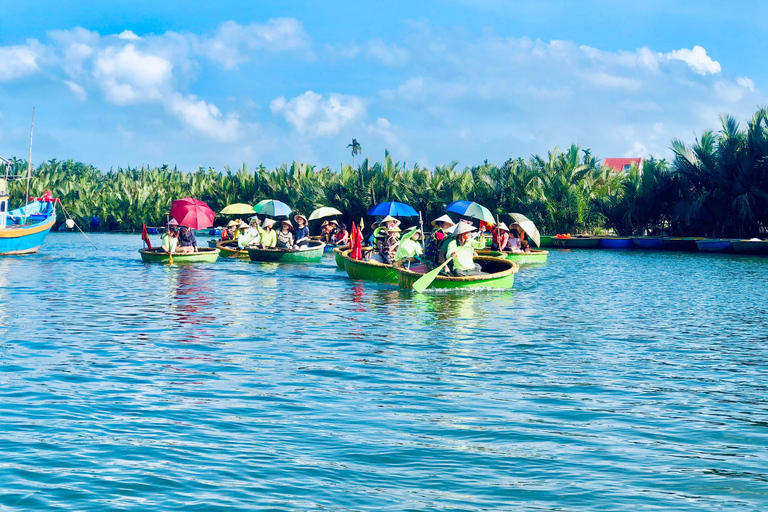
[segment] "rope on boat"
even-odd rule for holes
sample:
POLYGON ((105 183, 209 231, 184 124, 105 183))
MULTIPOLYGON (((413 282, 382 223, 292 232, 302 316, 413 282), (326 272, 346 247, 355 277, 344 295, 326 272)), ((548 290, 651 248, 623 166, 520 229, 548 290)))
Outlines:
POLYGON ((78 229, 94 248, 94 249, 99 250, 99 249, 83 231, 80 227, 78 223, 75 222, 66 210, 62 202, 57 203, 59 204, 64 212, 64 213, 68 220, 72 220, 75 225, 78 229))

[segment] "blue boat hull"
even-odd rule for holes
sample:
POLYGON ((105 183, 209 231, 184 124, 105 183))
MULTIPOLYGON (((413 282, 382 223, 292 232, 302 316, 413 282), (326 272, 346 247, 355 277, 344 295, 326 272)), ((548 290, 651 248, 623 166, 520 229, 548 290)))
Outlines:
POLYGON ((634 237, 632 240, 633 246, 638 249, 655 250, 662 250, 662 243, 661 238, 647 237, 634 237))
POLYGON ((733 247, 732 242, 728 240, 702 240, 696 242, 698 247, 699 251, 704 252, 719 252, 717 253, 731 252, 734 250, 733 247))
POLYGON ((55 216, 51 216, 45 221, 21 228, 11 229, 4 229, 0 231, 0 255, 17 255, 30 254, 36 252, 43 243, 45 238, 55 222, 55 216))
POLYGON ((598 248, 609 249, 629 249, 633 248, 633 243, 631 238, 618 237, 616 238, 599 238, 598 248))

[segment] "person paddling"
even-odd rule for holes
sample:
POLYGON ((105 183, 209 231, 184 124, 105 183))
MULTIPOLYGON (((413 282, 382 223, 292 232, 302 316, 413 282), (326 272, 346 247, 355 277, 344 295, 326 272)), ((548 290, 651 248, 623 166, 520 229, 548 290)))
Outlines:
POLYGON ((167 253, 175 253, 177 249, 178 243, 178 233, 177 229, 178 223, 175 219, 171 219, 171 220, 168 224, 166 232, 162 235, 161 239, 161 243, 163 250, 167 253))
POLYGON ((473 259, 475 254, 474 249, 470 243, 471 233, 477 229, 469 223, 459 223, 454 232, 456 238, 450 241, 446 250, 446 258, 453 258, 452 263, 452 274, 457 277, 480 275, 484 274, 479 264, 474 263, 473 259))

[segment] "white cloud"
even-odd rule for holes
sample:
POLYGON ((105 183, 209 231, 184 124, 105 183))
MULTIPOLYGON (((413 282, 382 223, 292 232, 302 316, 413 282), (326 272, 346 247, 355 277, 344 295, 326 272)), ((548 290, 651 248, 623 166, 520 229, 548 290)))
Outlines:
POLYGON ((82 101, 85 101, 87 97, 86 93, 82 86, 78 85, 78 84, 71 81, 63 81, 68 87, 75 95, 79 99, 82 101))
POLYGON ((118 38, 124 40, 128 40, 133 41, 140 40, 140 37, 132 31, 127 29, 117 35, 118 38))
POLYGON ((250 53, 257 50, 263 50, 273 52, 279 52, 302 49, 308 47, 311 42, 300 21, 290 18, 280 18, 270 20, 266 23, 260 24, 241 25, 233 21, 222 23, 214 37, 201 39, 195 42, 201 54, 220 64, 226 69, 231 69, 247 61, 250 53))
POLYGON ((93 75, 99 82, 108 100, 119 105, 141 102, 159 100, 169 89, 173 65, 166 59, 137 50, 133 44, 129 44, 121 48, 109 47, 99 52, 95 60, 93 75))
POLYGON ((369 57, 379 61, 388 66, 402 66, 408 59, 408 52, 402 48, 395 44, 390 45, 386 44, 381 40, 373 40, 368 45, 367 52, 366 52, 369 57))
POLYGON ((39 70, 38 62, 45 48, 37 40, 31 39, 23 45, 0 47, 0 81, 7 81, 29 75, 39 70))
POLYGON ((365 117, 366 111, 364 102, 358 97, 332 93, 328 95, 319 94, 312 91, 308 91, 288 101, 282 95, 271 102, 270 107, 273 113, 282 115, 288 123, 292 125, 297 132, 303 135, 316 136, 327 136, 337 134, 340 129, 365 117))
POLYGON ((747 89, 751 92, 755 92, 755 88, 754 81, 747 77, 737 77, 736 82, 739 85, 747 89))
POLYGON ((171 96, 166 106, 167 110, 178 118, 186 125, 210 138, 222 141, 231 141, 238 138, 240 129, 240 123, 237 116, 231 115, 225 118, 216 106, 197 99, 194 95, 186 96, 176 93, 171 96))
POLYGON ((702 47, 697 45, 690 49, 681 49, 672 51, 665 54, 659 54, 669 60, 679 60, 684 62, 695 72, 700 75, 713 74, 717 74, 721 72, 721 67, 719 62, 713 60, 708 56, 706 50, 702 47))

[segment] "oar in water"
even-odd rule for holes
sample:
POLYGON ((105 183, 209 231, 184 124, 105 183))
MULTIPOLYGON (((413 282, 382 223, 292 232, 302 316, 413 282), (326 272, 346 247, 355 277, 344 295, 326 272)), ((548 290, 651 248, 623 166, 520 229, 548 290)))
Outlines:
POLYGON ((423 276, 413 283, 412 288, 420 293, 430 286, 440 272, 453 258, 453 257, 447 259, 444 263, 423 276))

